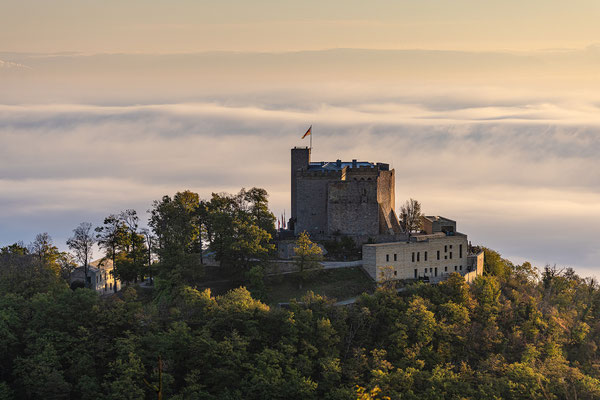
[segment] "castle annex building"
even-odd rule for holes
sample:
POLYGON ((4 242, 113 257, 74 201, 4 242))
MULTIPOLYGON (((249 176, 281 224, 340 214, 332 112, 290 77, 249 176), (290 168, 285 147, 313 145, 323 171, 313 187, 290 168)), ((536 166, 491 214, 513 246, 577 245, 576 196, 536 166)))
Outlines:
POLYGON ((378 282, 386 280, 396 280, 425 279, 430 282, 435 283, 446 279, 450 274, 455 272, 463 275, 468 282, 472 281, 475 277, 483 273, 483 251, 473 252, 468 242, 466 234, 456 232, 456 222, 447 218, 436 216, 422 216, 423 231, 408 237, 402 241, 363 245, 362 252, 362 267, 372 279, 378 282))
POLYGON ((295 148, 291 150, 291 227, 296 235, 306 230, 310 236, 317 239, 335 235, 344 235, 354 237, 362 241, 369 237, 374 238, 383 235, 391 238, 402 233, 394 208, 395 202, 395 172, 389 168, 389 164, 358 161, 345 162, 340 160, 329 162, 311 162, 311 148, 295 148))

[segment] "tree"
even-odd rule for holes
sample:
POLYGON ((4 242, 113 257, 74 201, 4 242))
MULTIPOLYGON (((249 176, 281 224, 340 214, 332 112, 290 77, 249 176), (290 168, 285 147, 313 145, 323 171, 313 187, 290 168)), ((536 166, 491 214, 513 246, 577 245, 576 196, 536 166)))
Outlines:
POLYGON ((274 237, 275 233, 275 221, 276 219, 273 213, 268 209, 268 192, 264 189, 254 187, 248 190, 242 189, 237 196, 243 201, 244 206, 252 217, 253 222, 259 227, 274 237))
POLYGON ((42 264, 50 265, 56 262, 59 253, 57 247, 53 243, 52 239, 48 233, 41 233, 36 236, 34 242, 30 246, 30 253, 35 255, 42 264))
MULTIPOLYGON (((38 258, 34 255, 30 254, 21 254, 23 247, 14 253, 8 252, 4 253, 0 253, 0 296, 10 293, 14 293, 25 297, 29 297, 39 293, 47 292, 55 288, 64 288, 64 283, 59 279, 59 275, 51 268, 39 262, 38 258)), ((2 312, 0 306, 0 321, 2 318, 2 312)), ((0 327, 0 338, 2 335, 2 331, 0 327)))
POLYGON ((410 200, 407 200, 405 204, 401 207, 400 220, 400 224, 403 230, 410 235, 413 232, 418 231, 422 229, 422 220, 421 205, 418 201, 411 198, 410 200))
POLYGON ((25 255, 29 254, 29 248, 25 247, 22 241, 20 241, 10 245, 0 248, 0 255, 25 255))
POLYGON ((142 274, 141 270, 145 259, 144 255, 145 251, 140 248, 146 240, 138 233, 139 223, 139 218, 135 209, 128 209, 121 212, 119 217, 127 229, 128 237, 126 248, 127 253, 126 255, 127 261, 123 266, 127 265, 126 281, 137 280, 137 276, 142 274))
POLYGON ((201 265, 201 256, 202 248, 200 218, 200 203, 198 194, 190 191, 177 192, 174 197, 165 196, 159 201, 154 201, 149 224, 155 236, 155 251, 158 256, 158 275, 166 279, 174 278, 173 270, 178 270, 180 274, 190 277, 195 277, 203 272, 201 265))
MULTIPOLYGON (((116 215, 112 214, 104 219, 103 226, 99 226, 95 230, 97 233, 96 237, 98 241, 98 245, 105 250, 105 257, 111 259, 113 268, 112 267, 112 272, 114 279, 117 276, 116 269, 117 262, 116 261, 119 250, 123 249, 128 239, 127 227, 122 219, 116 215)), ((114 292, 117 293, 117 286, 115 283, 114 288, 114 292)))
POLYGON ((147 251, 146 255, 147 257, 147 262, 148 268, 150 275, 152 281, 152 255, 154 250, 154 246, 156 242, 156 238, 148 228, 144 228, 140 231, 145 240, 145 244, 147 251))
POLYGON ((109 371, 105 377, 104 387, 108 394, 106 399, 115 400, 119 400, 123 399, 130 400, 144 399, 144 391, 139 382, 143 383, 144 367, 139 357, 135 353, 131 352, 126 356, 120 357, 115 361, 109 364, 109 371))
POLYGON ((73 230, 74 234, 73 236, 67 240, 67 245, 74 253, 75 257, 84 268, 85 282, 86 287, 89 287, 91 283, 88 275, 89 262, 92 255, 93 246, 96 242, 92 232, 92 224, 88 222, 82 222, 78 227, 73 230))
POLYGON ((301 232, 296 241, 296 245, 294 248, 294 261, 300 274, 301 280, 300 288, 302 287, 302 283, 306 281, 312 272, 323 268, 320 262, 323 258, 322 253, 322 249, 315 243, 311 241, 307 232, 301 232))
POLYGON ((242 189, 238 194, 234 195, 223 193, 219 194, 213 193, 210 201, 201 202, 201 213, 209 246, 215 252, 216 258, 224 265, 230 267, 241 267, 247 271, 253 263, 264 261, 270 253, 274 251, 274 246, 271 242, 274 225, 275 217, 268 209, 267 194, 264 189, 253 188, 248 191, 242 189))
POLYGON ((493 275, 501 279, 506 279, 510 275, 513 265, 507 260, 503 259, 499 253, 493 250, 483 247, 484 253, 484 273, 489 275, 493 275))
POLYGON ((40 264, 42 266, 49 269, 58 276, 60 276, 62 272, 62 267, 65 266, 66 256, 64 253, 59 252, 57 247, 53 243, 52 239, 48 233, 42 233, 37 235, 34 241, 29 246, 29 253, 33 255, 40 264))
POLYGON ((29 356, 25 358, 18 358, 15 362, 15 375, 23 387, 28 398, 49 399, 68 399, 70 394, 71 386, 65 379, 64 372, 60 363, 58 353, 50 341, 42 337, 33 345, 38 349, 29 356))
POLYGON ((64 280, 68 281, 71 274, 77 266, 76 262, 72 254, 65 252, 60 252, 57 261, 58 267, 59 265, 60 275, 64 280))

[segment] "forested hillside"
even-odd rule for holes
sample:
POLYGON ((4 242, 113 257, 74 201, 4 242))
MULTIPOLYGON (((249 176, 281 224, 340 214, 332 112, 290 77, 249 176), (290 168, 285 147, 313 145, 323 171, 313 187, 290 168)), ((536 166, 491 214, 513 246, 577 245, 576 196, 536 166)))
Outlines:
MULTIPOLYGON (((278 280, 265 280, 264 268, 273 256, 274 220, 264 190, 255 188, 233 195, 215 194, 208 200, 200 200, 196 193, 181 192, 154 202, 147 231, 139 228, 137 213, 132 209, 108 216, 95 231, 89 223, 82 223, 68 242, 76 257, 59 251, 47 234, 40 234, 30 246, 17 243, 0 248, 0 399, 193 399, 214 400, 247 399, 600 399, 600 288, 594 279, 578 277, 573 270, 546 266, 541 272, 528 263, 514 265, 493 250, 485 249, 485 273, 469 285, 458 273, 436 286, 414 282, 399 294, 390 281, 371 294, 362 294, 352 306, 336 306, 333 300, 308 292, 284 309, 266 305, 278 280), (124 290, 102 296, 90 289, 69 285, 70 270, 90 260, 89 246, 97 241, 114 268, 112 273, 124 282, 124 290), (243 279, 248 284, 217 296, 197 287, 206 280, 203 258, 206 251, 212 252, 228 275, 243 279), (141 287, 135 282, 151 275, 155 285, 141 287)), ((320 250, 305 236, 306 249, 320 250)), ((307 258, 303 261, 307 266, 315 260, 307 258)))
POLYGON ((363 295, 353 307, 333 307, 332 301, 309 293, 288 309, 270 308, 254 298, 244 287, 216 297, 182 283, 154 292, 154 297, 130 287, 117 294, 102 298, 89 289, 70 289, 65 280, 36 256, 3 249, 0 261, 0 399, 154 399, 160 390, 164 399, 442 399, 590 399, 600 397, 600 375, 597 344, 600 339, 600 292, 595 280, 579 278, 573 271, 547 268, 540 274, 527 263, 515 266, 490 250, 486 250, 486 274, 468 286, 458 274, 438 286, 415 284, 399 295, 391 288, 381 288, 372 295, 363 295))

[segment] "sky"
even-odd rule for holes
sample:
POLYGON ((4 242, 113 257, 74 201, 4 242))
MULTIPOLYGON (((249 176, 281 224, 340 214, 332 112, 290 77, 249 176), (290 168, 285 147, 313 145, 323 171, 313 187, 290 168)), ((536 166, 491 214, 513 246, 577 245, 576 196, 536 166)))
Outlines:
POLYGON ((390 163, 396 170, 396 207, 409 198, 419 199, 425 213, 457 219, 458 230, 467 233, 471 241, 494 249, 517 264, 526 260, 541 268, 547 264, 574 268, 583 276, 600 276, 600 174, 598 166, 600 143, 600 2, 522 1, 325 1, 132 1, 3 0, 0 7, 0 246, 18 241, 31 242, 37 233, 48 232, 61 248, 79 222, 99 224, 106 215, 134 207, 144 220, 153 200, 188 188, 207 198, 213 192, 236 192, 243 187, 261 186, 269 191, 271 208, 278 215, 289 210, 289 148, 308 144, 300 138, 309 125, 313 126, 313 160, 354 159, 390 163))

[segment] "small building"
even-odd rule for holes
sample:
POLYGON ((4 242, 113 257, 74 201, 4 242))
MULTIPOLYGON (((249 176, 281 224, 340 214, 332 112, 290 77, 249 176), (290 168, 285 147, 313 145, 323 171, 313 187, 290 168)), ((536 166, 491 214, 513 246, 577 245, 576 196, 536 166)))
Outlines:
POLYGON ((423 232, 411 236, 406 240, 386 243, 368 244, 363 245, 363 268, 371 278, 378 282, 389 280, 414 280, 423 279, 433 283, 446 279, 451 273, 456 272, 469 278, 469 281, 483 272, 483 253, 470 255, 467 235, 456 232, 456 222, 446 218, 426 216, 423 220, 423 232))
MULTIPOLYGON (((121 284, 119 280, 114 278, 112 271, 112 260, 99 259, 91 262, 88 266, 88 287, 100 293, 104 294, 115 293, 115 286, 117 291, 121 289, 121 284)), ((75 282, 80 282, 85 284, 85 272, 83 267, 78 267, 71 273, 70 280, 71 285, 75 282)))

